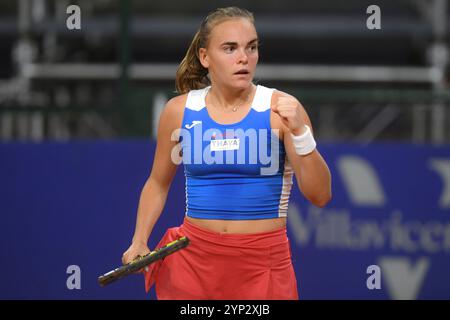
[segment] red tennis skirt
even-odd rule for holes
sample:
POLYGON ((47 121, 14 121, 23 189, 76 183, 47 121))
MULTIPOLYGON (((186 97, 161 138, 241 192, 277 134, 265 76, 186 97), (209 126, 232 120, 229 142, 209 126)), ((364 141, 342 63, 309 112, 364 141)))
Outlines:
POLYGON ((187 236, 190 240, 190 244, 185 248, 178 251, 151 265, 147 272, 144 272, 147 293, 154 283, 157 299, 210 300, 231 300, 235 299, 244 300, 298 300, 298 295, 296 278, 291 260, 290 246, 285 227, 273 231, 247 234, 239 234, 217 233, 198 226, 185 219, 180 227, 169 228, 157 246, 159 248, 180 237, 187 236))

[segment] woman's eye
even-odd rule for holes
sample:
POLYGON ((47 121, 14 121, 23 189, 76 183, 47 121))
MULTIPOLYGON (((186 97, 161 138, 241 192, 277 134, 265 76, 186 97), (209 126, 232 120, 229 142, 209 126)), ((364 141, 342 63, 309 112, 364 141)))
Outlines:
POLYGON ((248 48, 249 51, 254 52, 257 50, 258 46, 257 45, 253 45, 249 47, 248 48))

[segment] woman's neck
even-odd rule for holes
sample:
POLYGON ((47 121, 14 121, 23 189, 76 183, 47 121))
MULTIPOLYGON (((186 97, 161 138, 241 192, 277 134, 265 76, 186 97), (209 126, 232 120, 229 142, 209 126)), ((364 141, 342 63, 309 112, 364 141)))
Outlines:
POLYGON ((209 100, 212 101, 215 106, 221 109, 228 110, 246 105, 248 103, 250 103, 256 89, 256 86, 251 82, 248 88, 240 90, 226 88, 222 87, 218 87, 217 85, 212 85, 209 91, 209 100))

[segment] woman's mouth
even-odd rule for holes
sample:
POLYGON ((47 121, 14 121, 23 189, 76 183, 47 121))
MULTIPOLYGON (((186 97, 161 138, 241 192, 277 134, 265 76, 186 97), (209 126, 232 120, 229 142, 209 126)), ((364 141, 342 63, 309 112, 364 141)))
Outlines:
POLYGON ((250 74, 250 72, 246 69, 242 69, 234 73, 234 75, 244 76, 250 74))

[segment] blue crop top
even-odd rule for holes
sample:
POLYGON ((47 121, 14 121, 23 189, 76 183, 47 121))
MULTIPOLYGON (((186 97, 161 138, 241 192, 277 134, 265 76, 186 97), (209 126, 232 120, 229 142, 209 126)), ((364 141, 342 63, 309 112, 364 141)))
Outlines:
POLYGON ((292 183, 293 171, 288 161, 283 143, 270 127, 270 105, 273 89, 258 85, 250 110, 243 120, 232 124, 221 124, 216 122, 209 116, 204 99, 210 87, 189 91, 184 111, 182 126, 179 139, 186 182, 185 186, 186 198, 186 215, 194 218, 236 220, 247 220, 286 217, 292 183))

